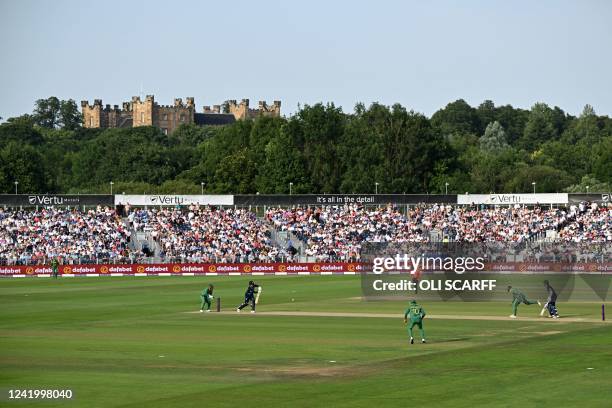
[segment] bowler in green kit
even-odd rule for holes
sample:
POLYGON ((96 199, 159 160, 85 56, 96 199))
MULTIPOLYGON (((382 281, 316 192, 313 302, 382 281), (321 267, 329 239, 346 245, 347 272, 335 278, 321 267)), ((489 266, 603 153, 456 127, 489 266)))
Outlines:
POLYGON ((408 329, 410 337, 410 344, 414 344, 413 327, 418 325, 422 339, 422 343, 426 343, 425 335, 423 327, 423 320, 426 315, 425 311, 421 306, 417 304, 416 300, 412 300, 408 308, 405 312, 404 319, 404 324, 408 323, 408 319, 410 319, 410 322, 408 326, 408 329))
POLYGON ((509 318, 517 318, 517 309, 519 304, 523 303, 527 305, 536 304, 541 305, 540 301, 532 301, 528 300, 525 294, 517 288, 513 288, 512 286, 508 286, 507 291, 511 293, 513 297, 512 306, 512 313, 509 318))
POLYGON ((211 283, 206 289, 202 291, 201 296, 202 300, 200 312, 204 312, 204 306, 206 306, 206 311, 210 313, 211 302, 213 298, 213 293, 214 287, 211 283))

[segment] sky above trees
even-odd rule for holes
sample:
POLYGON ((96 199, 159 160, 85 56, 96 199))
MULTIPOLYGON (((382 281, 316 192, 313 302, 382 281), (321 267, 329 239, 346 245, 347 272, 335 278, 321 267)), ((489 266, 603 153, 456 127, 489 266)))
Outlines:
POLYGON ((358 102, 391 105, 397 103, 429 116, 448 102, 461 98, 475 107, 485 99, 529 110, 537 101, 560 107, 577 117, 587 102, 600 114, 612 116, 612 52, 612 3, 608 1, 455 1, 419 2, 415 1, 295 2, 270 1, 196 2, 133 1, 82 2, 67 0, 53 2, 27 0, 0 2, 0 33, 4 39, 0 83, 0 117, 7 118, 32 110, 34 101, 53 94, 63 101, 102 98, 105 103, 118 104, 141 92, 155 95, 159 103, 170 104, 174 97, 195 96, 198 109, 227 99, 282 100, 284 113, 297 112, 299 103, 333 102, 349 113, 358 102))

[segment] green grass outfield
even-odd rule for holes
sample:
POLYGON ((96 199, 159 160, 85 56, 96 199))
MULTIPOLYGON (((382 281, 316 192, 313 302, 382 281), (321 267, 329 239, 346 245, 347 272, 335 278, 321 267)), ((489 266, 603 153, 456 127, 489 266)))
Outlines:
POLYGON ((148 277, 51 279, 47 278, 0 279, 0 406, 14 407, 263 407, 457 407, 490 406, 553 407, 610 407, 612 376, 612 324, 599 322, 601 309, 599 302, 561 303, 558 308, 566 320, 539 319, 540 307, 520 305, 518 320, 505 319, 510 313, 510 302, 442 302, 424 301, 423 305, 432 318, 424 320, 429 343, 409 345, 402 318, 405 300, 362 302, 359 276, 325 276, 277 277, 254 279, 264 287, 257 314, 228 312, 242 300, 247 277, 148 277), (7 401, 7 389, 72 389, 75 398, 70 401, 7 401), (227 313, 192 313, 199 308, 199 294, 208 282, 214 283, 227 313), (374 317, 279 316, 268 313, 283 311, 394 314, 398 317, 374 317), (468 319, 435 318, 443 315, 473 317, 468 319))

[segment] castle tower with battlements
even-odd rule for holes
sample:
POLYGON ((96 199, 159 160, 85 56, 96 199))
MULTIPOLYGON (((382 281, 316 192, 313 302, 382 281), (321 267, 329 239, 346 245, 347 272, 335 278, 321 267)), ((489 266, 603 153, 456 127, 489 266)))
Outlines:
POLYGON ((249 109, 249 99, 244 99, 238 104, 233 100, 228 100, 222 105, 204 106, 203 113, 197 113, 195 107, 195 101, 193 97, 186 97, 184 103, 181 98, 176 98, 173 105, 160 105, 156 103, 153 95, 147 95, 144 100, 137 96, 132 97, 131 102, 124 102, 121 109, 116 105, 103 107, 101 99, 96 99, 91 106, 88 101, 82 101, 83 125, 87 128, 120 128, 144 126, 155 126, 159 128, 166 134, 173 132, 179 125, 194 123, 200 125, 226 125, 238 120, 250 119, 260 115, 275 117, 280 117, 281 101, 274 101, 272 105, 267 105, 265 101, 260 101, 257 109, 249 109))
POLYGON ((82 101, 81 104, 83 115, 83 121, 84 127, 93 128, 105 128, 128 127, 132 127, 130 107, 124 104, 123 109, 120 110, 118 104, 112 107, 108 104, 103 108, 101 99, 95 99, 93 105, 89 105, 88 101, 82 101))
POLYGON ((226 101, 226 113, 232 114, 236 120, 242 120, 250 118, 254 118, 259 115, 275 117, 280 117, 280 111, 281 101, 274 101, 272 105, 267 105, 265 101, 259 101, 259 109, 251 109, 249 105, 249 99, 242 99, 238 105, 235 100, 230 100, 226 101))

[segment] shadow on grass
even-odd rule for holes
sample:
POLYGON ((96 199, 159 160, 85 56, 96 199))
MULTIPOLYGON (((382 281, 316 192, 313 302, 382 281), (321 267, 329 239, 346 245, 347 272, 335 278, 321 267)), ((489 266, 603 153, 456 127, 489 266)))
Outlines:
POLYGON ((463 337, 461 338, 454 338, 437 341, 435 342, 438 343, 456 342, 465 341, 469 341, 473 339, 467 337, 463 337))

